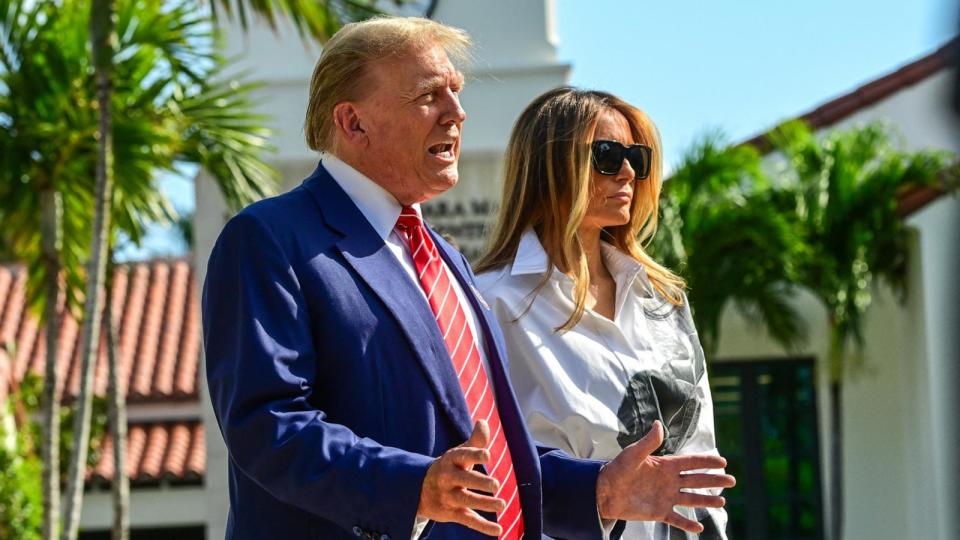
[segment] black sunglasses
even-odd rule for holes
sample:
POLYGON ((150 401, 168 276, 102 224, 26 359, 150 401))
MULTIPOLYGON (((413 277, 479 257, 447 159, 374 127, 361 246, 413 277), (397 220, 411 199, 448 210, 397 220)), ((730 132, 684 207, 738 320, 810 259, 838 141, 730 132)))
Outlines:
POLYGON ((635 179, 644 179, 648 177, 650 171, 652 152, 651 147, 640 144, 625 146, 615 141, 605 140, 596 140, 591 144, 593 168, 600 174, 611 176, 619 173, 624 159, 628 160, 636 175, 635 179))

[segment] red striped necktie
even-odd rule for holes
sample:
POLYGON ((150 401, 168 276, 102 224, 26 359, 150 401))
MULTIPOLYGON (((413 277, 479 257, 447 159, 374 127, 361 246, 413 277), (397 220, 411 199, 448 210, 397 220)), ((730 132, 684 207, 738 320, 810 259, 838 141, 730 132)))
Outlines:
POLYGON ((442 334, 474 424, 481 419, 487 420, 492 435, 489 449, 492 461, 488 465, 489 474, 499 482, 500 491, 495 495, 507 502, 506 507, 496 518, 502 528, 501 539, 518 539, 522 537, 524 528, 517 484, 512 459, 502 427, 492 390, 481 358, 476 339, 468 324, 465 310, 470 308, 461 303, 436 246, 424 227, 420 217, 413 208, 404 206, 397 223, 397 229, 406 237, 419 279, 442 334))

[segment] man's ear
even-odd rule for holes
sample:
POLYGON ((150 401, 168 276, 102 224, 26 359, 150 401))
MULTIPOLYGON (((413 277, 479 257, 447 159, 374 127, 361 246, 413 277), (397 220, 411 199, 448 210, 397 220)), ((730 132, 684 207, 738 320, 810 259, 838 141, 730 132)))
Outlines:
POLYGON ((336 104, 333 110, 333 117, 336 130, 339 134, 342 140, 348 144, 365 146, 369 143, 361 118, 360 112, 356 104, 348 101, 344 101, 336 104))

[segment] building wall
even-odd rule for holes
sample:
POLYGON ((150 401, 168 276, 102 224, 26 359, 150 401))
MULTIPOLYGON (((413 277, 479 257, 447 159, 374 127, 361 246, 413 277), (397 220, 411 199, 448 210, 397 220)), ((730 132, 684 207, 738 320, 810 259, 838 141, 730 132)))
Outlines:
POLYGON ((960 428, 960 392, 957 388, 960 374, 960 289, 955 274, 960 265, 960 199, 951 197, 938 201, 909 221, 920 231, 918 264, 913 276, 918 282, 915 295, 921 305, 909 315, 911 326, 918 326, 915 321, 923 321, 927 331, 915 333, 921 342, 916 349, 919 355, 904 360, 918 366, 912 397, 918 414, 906 420, 908 425, 916 429, 914 455, 904 455, 909 467, 918 469, 917 475, 908 485, 908 497, 915 504, 911 508, 910 523, 918 526, 931 520, 932 538, 954 539, 960 537, 960 500, 956 495, 960 486, 960 428))
MULTIPOLYGON (((195 525, 205 523, 207 519, 206 504, 206 490, 201 486, 165 486, 148 488, 142 487, 131 489, 130 504, 130 529, 195 525)), ((110 489, 85 492, 80 526, 82 531, 108 530, 112 528, 113 510, 110 489)), ((223 538, 222 533, 219 537, 208 536, 208 538, 223 538)))
MULTIPOLYGON (((956 361, 960 359, 960 348, 953 337, 960 325, 960 291, 953 276, 960 258, 960 201, 954 196, 945 197, 910 217, 908 224, 916 230, 909 281, 909 296, 904 307, 888 302, 879 311, 867 335, 872 342, 890 341, 890 347, 876 347, 869 357, 882 369, 889 365, 889 373, 876 376, 890 380, 895 393, 851 392, 846 405, 852 415, 860 415, 860 429, 848 438, 873 443, 861 446, 864 453, 846 453, 847 463, 865 463, 873 451, 888 456, 890 470, 901 470, 898 484, 871 470, 847 470, 845 475, 852 489, 847 494, 849 512, 848 538, 957 538, 957 500, 955 495, 958 462, 956 449, 959 397, 956 387, 956 361), (861 536, 857 524, 874 522, 879 514, 890 520, 894 514, 907 529, 902 536, 892 535, 897 528, 878 528, 874 536, 861 536), (873 419, 896 418, 900 424, 897 441, 885 432, 885 423, 873 419), (882 483, 897 487, 889 493, 889 504, 874 504, 870 496, 884 491, 882 483)), ((955 71, 945 70, 856 114, 837 126, 843 128, 876 119, 885 119, 894 125, 906 149, 938 148, 960 153, 960 125, 947 108, 955 71)))
POLYGON ((887 119, 893 123, 897 132, 902 135, 905 147, 910 149, 937 148, 960 151, 960 126, 948 107, 955 71, 951 69, 945 69, 869 107, 864 108, 832 127, 841 128, 877 119, 887 119))

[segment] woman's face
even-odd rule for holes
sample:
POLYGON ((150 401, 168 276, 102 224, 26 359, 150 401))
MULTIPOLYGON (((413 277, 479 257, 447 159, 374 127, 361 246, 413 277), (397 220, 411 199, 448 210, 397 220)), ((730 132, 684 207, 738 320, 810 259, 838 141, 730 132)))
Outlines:
MULTIPOLYGON (((631 205, 634 193, 635 173, 628 160, 624 159, 618 172, 614 175, 602 175, 591 167, 591 198, 580 229, 585 231, 598 230, 605 227, 623 225, 629 222, 631 205)), ((635 144, 628 121, 622 113, 613 109, 609 109, 600 114, 595 135, 593 140, 611 140, 626 145, 635 144)))

